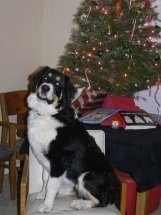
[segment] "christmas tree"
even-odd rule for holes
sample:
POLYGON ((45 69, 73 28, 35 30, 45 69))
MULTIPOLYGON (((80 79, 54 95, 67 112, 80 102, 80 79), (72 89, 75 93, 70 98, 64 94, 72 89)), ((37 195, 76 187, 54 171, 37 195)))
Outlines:
POLYGON ((160 84, 161 68, 161 44, 159 41, 161 29, 159 25, 160 21, 154 5, 154 0, 84 0, 78 8, 73 20, 75 24, 72 30, 70 40, 66 45, 64 54, 59 58, 58 69, 68 74, 77 84, 86 85, 88 80, 93 89, 103 89, 114 95, 118 94, 125 95, 132 94, 140 90, 146 89, 151 86, 156 84, 160 84))

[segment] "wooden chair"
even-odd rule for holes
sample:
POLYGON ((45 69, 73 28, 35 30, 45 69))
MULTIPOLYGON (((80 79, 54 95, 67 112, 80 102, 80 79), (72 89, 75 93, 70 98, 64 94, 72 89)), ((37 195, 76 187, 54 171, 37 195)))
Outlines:
POLYGON ((9 147, 13 152, 12 158, 11 159, 8 166, 4 161, 0 163, 0 192, 2 192, 3 186, 4 170, 5 168, 9 168, 9 173, 11 199, 14 200, 16 197, 16 184, 17 170, 20 170, 20 164, 17 168, 17 160, 22 161, 24 160, 24 154, 20 154, 19 150, 26 134, 26 118, 28 110, 26 102, 27 92, 27 90, 19 90, 21 91, 16 91, 0 93, 0 98, 1 116, 2 120, 1 124, 3 124, 1 134, 1 144, 2 146, 9 147), (5 124, 6 126, 3 125, 5 124))
MULTIPOLYGON (((40 200, 35 200, 32 196, 32 192, 37 192, 41 186, 41 166, 40 166, 31 150, 30 149, 29 159, 28 156, 25 156, 25 160, 22 177, 21 179, 20 192, 20 215, 24 215, 32 213, 32 205, 34 205, 35 201, 39 201, 40 200), (35 177, 36 174, 36 176, 40 175, 40 177, 35 177), (30 178, 29 175, 29 169, 30 171, 30 178), (26 207, 27 204, 27 209, 26 207)), ((126 213, 126 201, 127 185, 119 173, 119 171, 115 169, 115 172, 119 182, 120 182, 121 188, 121 194, 120 209, 121 215, 125 215, 126 213)), ((95 131, 96 133, 95 138, 97 143, 97 141, 99 141, 99 145, 103 152, 104 150, 104 144, 100 143, 102 142, 101 133, 100 134, 98 130, 90 132, 92 136, 93 135, 95 131)), ((80 214, 88 214, 88 211, 89 211, 89 214, 94 213, 91 211, 96 210, 95 215, 97 211, 98 213, 96 214, 100 214, 97 208, 90 211, 91 210, 84 211, 80 211, 80 214)), ((69 213, 75 214, 74 211, 69 212, 71 211, 65 210, 63 207, 63 212, 59 211, 58 213, 62 213, 71 214, 69 213)), ((108 212, 108 208, 104 208, 102 209, 106 211, 105 212, 104 214, 109 214, 108 212)), ((58 206, 60 209, 61 210, 61 206, 58 206)), ((59 200, 58 201, 58 205, 59 205, 59 200)), ((64 202, 67 200, 63 200, 64 202)), ((39 214, 38 212, 35 214, 39 214)), ((49 213, 52 214, 52 213, 53 212, 49 213)))
POLYGON ((20 215, 25 215, 26 213, 26 205, 27 199, 29 188, 29 159, 28 155, 25 155, 24 164, 22 174, 20 188, 20 207, 19 211, 20 215))

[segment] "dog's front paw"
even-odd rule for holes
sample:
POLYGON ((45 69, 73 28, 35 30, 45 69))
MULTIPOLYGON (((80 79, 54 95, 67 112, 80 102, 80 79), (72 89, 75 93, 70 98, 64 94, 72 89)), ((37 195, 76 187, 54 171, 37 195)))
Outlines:
POLYGON ((34 197, 38 200, 42 200, 45 199, 45 193, 43 192, 38 192, 40 193, 36 193, 36 197, 34 197))
POLYGON ((52 208, 52 206, 48 205, 47 205, 43 203, 43 204, 40 205, 38 209, 38 212, 43 213, 50 212, 52 208))

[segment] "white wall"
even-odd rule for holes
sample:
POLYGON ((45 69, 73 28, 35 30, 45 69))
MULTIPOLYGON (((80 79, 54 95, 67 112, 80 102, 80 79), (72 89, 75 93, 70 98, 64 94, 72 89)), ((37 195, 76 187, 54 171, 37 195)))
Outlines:
POLYGON ((41 60, 42 29, 43 13, 43 0, 0 0, 0 62, 0 91, 6 91, 18 89, 27 89, 27 83, 28 74, 35 70, 40 64, 41 60))
POLYGON ((65 44, 69 41, 69 37, 71 32, 72 25, 73 25, 72 21, 74 17, 73 15, 76 13, 76 10, 79 5, 81 1, 82 0, 58 0, 60 1, 54 0, 46 0, 44 6, 44 12, 43 33, 43 40, 42 65, 47 65, 53 67, 57 65, 58 61, 58 57, 63 54, 65 44))
POLYGON ((71 30, 73 15, 76 11, 76 9, 81 0, 42 0, 0 0, 0 27, 1 31, 0 36, 0 91, 6 91, 20 89, 26 89, 28 82, 28 76, 41 65, 48 65, 52 67, 56 66, 59 57, 63 52, 65 43, 68 41, 71 30))

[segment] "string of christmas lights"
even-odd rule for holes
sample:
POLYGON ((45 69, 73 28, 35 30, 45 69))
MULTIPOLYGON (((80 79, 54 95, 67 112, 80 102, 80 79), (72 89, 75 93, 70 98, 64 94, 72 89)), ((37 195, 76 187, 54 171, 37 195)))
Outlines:
POLYGON ((155 12, 155 7, 153 6, 154 0, 141 0, 143 1, 131 0, 128 3, 124 0, 117 0, 113 1, 107 0, 86 0, 82 2, 75 16, 74 22, 76 23, 76 28, 71 30, 72 32, 69 43, 66 45, 64 55, 60 56, 60 59, 58 67, 82 85, 86 85, 85 70, 88 69, 88 75, 92 88, 98 88, 105 89, 113 94, 132 94, 137 91, 148 88, 156 84, 161 74, 161 59, 160 55, 161 45, 159 41, 161 29, 158 23, 159 21, 157 12, 155 12))

